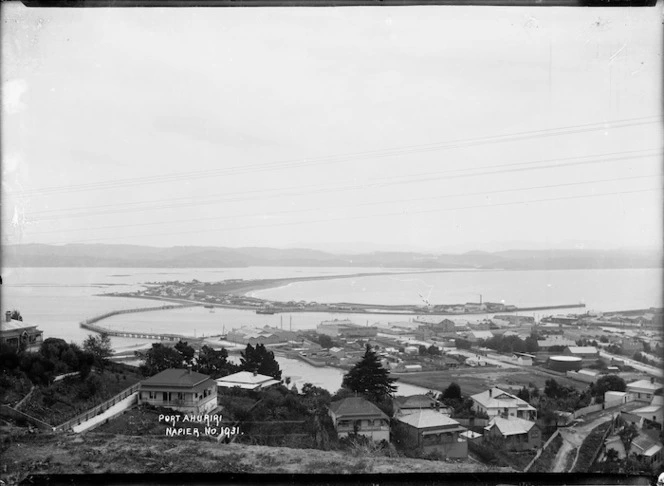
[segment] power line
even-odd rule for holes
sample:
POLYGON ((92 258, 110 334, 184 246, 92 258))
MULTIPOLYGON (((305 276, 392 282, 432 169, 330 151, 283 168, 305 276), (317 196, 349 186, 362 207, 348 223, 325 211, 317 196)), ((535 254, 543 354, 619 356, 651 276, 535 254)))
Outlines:
POLYGON ((450 208, 444 208, 403 212, 404 211, 397 212, 358 216, 322 219, 307 221, 255 225, 224 228, 214 228, 210 229, 148 234, 118 236, 77 240, 70 243, 84 243, 94 241, 100 241, 131 238, 138 238, 154 236, 172 236, 184 234, 195 234, 225 231, 269 228, 273 227, 292 226, 307 224, 326 223, 338 221, 343 221, 378 218, 389 216, 397 216, 466 210, 473 209, 486 209, 505 206, 530 204, 535 203, 601 197, 615 195, 631 194, 658 191, 663 191, 663 187, 634 190, 572 196, 500 203, 488 205, 480 205, 450 208))
MULTIPOLYGON (((268 194, 262 194, 262 191, 246 191, 228 194, 208 200, 201 201, 196 200, 187 204, 167 204, 141 208, 118 208, 113 205, 104 205, 99 208, 115 208, 101 211, 80 211, 66 216, 69 218, 73 218, 142 211, 149 211, 205 205, 217 202, 233 202, 250 200, 255 201, 257 197, 248 194, 261 193, 262 197, 257 199, 270 199, 291 196, 297 196, 354 190, 360 189, 365 190, 369 187, 383 187, 421 182, 430 182, 438 180, 453 179, 537 170, 575 166, 663 155, 661 151, 652 153, 652 149, 637 151, 632 151, 604 154, 598 157, 615 154, 615 156, 601 159, 593 159, 579 162, 561 163, 561 161, 587 159, 591 156, 581 156, 559 159, 551 159, 540 161, 521 162, 467 169, 456 169, 415 174, 409 179, 401 177, 382 178, 371 184, 359 184, 329 188, 315 188, 303 191, 277 193, 272 195, 268 194), (456 172, 489 168, 501 168, 516 167, 511 169, 479 172, 469 174, 445 175, 456 172), (522 167, 527 165, 553 163, 554 164, 529 167, 522 167), (241 196, 235 198, 227 196, 241 196)), ((65 215, 35 218, 34 221, 58 220, 65 215)), ((35 212, 30 215, 41 214, 44 212, 35 212)), ((192 196, 181 199, 191 200, 192 196)), ((165 201, 164 198, 154 202, 165 201)), ((292 187, 299 190, 301 187, 292 187)), ((68 210, 60 210, 64 213, 68 210)), ((80 208, 85 210, 90 208, 80 208)))
MULTIPOLYGON (((449 194, 405 199, 397 201, 376 201, 323 208, 310 208, 270 212, 268 216, 302 213, 316 211, 334 210, 367 206, 384 205, 396 203, 404 203, 443 199, 459 197, 480 196, 495 194, 566 187, 609 182, 613 182, 649 178, 664 177, 662 174, 649 174, 645 175, 625 177, 549 185, 528 187, 512 189, 503 189, 470 193, 449 194)), ((230 219, 260 217, 266 215, 263 213, 246 214, 219 216, 199 218, 190 218, 182 220, 173 220, 143 223, 127 224, 70 229, 65 231, 59 230, 54 230, 35 232, 31 232, 31 235, 38 235, 67 232, 90 231, 160 225, 165 224, 187 223, 205 221, 213 221, 230 219)))
POLYGON ((414 153, 452 149, 464 147, 497 143, 526 140, 534 138, 556 136, 635 126, 653 123, 661 121, 661 116, 651 116, 638 118, 617 120, 609 122, 588 124, 521 132, 512 134, 474 138, 452 141, 408 146, 386 149, 317 157, 310 159, 297 159, 200 171, 175 173, 156 176, 147 176, 64 186, 55 186, 21 192, 19 196, 36 195, 43 195, 61 192, 73 192, 108 189, 117 187, 130 186, 214 177, 231 174, 258 172, 287 169, 341 162, 363 158, 367 159, 389 157, 414 153))

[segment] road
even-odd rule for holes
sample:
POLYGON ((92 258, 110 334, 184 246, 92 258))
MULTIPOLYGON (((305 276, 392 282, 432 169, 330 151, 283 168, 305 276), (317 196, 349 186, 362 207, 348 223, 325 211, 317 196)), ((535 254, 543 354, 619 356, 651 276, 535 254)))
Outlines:
POLYGON ((652 376, 660 378, 664 377, 664 371, 661 369, 641 363, 632 359, 626 357, 605 352, 606 351, 599 351, 600 356, 608 358, 612 358, 616 360, 622 361, 626 364, 638 370, 643 371, 652 376))
POLYGON ((622 410, 629 411, 644 405, 640 402, 632 402, 620 407, 616 407, 589 414, 583 417, 584 422, 574 427, 563 428, 559 429, 563 439, 563 443, 556 456, 551 472, 571 472, 572 467, 576 462, 576 457, 567 468, 568 461, 567 460, 568 454, 577 454, 584 440, 590 433, 595 428, 599 425, 612 419, 613 416, 622 410))

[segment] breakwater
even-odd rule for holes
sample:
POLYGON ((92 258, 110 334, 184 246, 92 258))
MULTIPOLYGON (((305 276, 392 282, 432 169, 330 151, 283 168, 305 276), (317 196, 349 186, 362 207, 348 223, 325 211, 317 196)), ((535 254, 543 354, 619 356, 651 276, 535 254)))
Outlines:
POLYGON ((128 309, 113 311, 90 318, 79 323, 80 327, 100 334, 106 334, 110 336, 156 340, 177 341, 184 339, 191 341, 202 340, 202 338, 192 338, 191 336, 169 333, 161 333, 137 331, 117 330, 110 329, 96 324, 98 322, 113 316, 124 314, 175 309, 190 307, 198 307, 203 304, 179 304, 177 305, 166 305, 154 307, 132 309, 128 309))

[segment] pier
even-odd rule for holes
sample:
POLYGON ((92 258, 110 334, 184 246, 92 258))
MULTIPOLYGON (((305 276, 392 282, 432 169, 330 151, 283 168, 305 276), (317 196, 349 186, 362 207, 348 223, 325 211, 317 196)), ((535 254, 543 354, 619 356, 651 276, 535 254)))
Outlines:
POLYGON ((199 338, 177 334, 118 330, 111 329, 95 324, 98 322, 116 315, 141 312, 145 312, 192 307, 199 307, 203 304, 190 304, 179 305, 166 305, 155 307, 129 309, 113 311, 93 317, 79 323, 80 327, 100 334, 106 334, 110 336, 142 339, 168 341, 176 341, 183 340, 199 342, 203 340, 202 336, 199 338))

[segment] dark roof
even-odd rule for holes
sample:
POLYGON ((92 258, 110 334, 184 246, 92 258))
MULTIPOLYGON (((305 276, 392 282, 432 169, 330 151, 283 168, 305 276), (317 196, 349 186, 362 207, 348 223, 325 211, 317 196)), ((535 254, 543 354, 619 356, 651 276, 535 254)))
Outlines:
POLYGON ((414 407, 415 408, 427 408, 435 405, 439 402, 427 395, 419 394, 421 395, 416 395, 404 397, 396 397, 395 401, 402 408, 414 407))
POLYGON ((377 406, 363 398, 359 397, 350 397, 330 404, 329 409, 338 416, 357 416, 374 415, 379 416, 382 418, 388 418, 377 406))
POLYGON ((170 368, 159 373, 141 382, 141 385, 154 386, 192 387, 212 378, 207 375, 185 369, 170 368))

